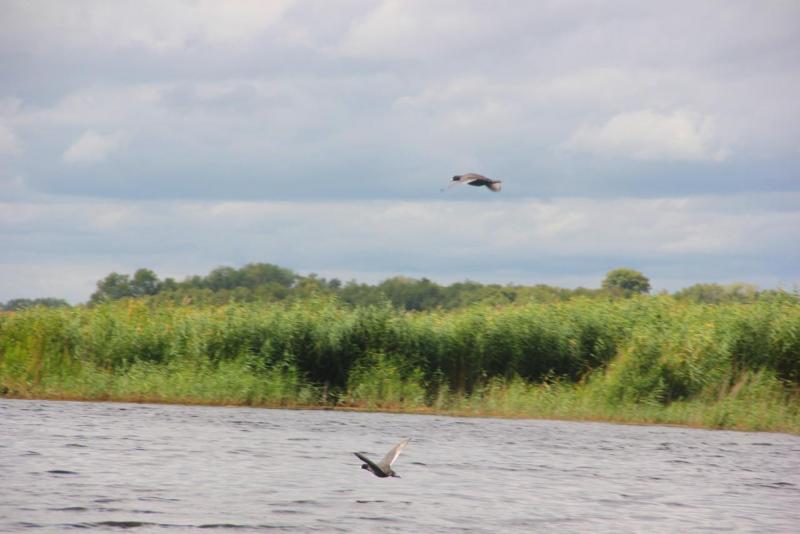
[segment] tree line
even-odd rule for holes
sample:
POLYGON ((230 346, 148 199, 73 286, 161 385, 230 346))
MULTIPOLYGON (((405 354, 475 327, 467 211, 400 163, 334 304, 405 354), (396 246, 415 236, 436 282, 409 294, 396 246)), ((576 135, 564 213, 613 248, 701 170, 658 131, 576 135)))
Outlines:
POLYGON ((58 308, 59 307, 69 307, 69 304, 66 300, 57 298, 37 298, 33 299, 27 298, 16 298, 8 301, 4 304, 0 302, 0 310, 5 311, 20 311, 27 308, 38 307, 58 308))
MULTIPOLYGON (((396 308, 411 311, 458 308, 478 303, 497 305, 516 303, 565 301, 575 297, 622 298, 651 292, 650 280, 639 271, 627 268, 618 268, 608 272, 600 288, 584 288, 568 289, 547 285, 484 284, 468 280, 447 285, 441 285, 426 278, 392 277, 375 284, 360 283, 354 280, 343 282, 336 278, 327 279, 314 274, 303 276, 287 268, 268 263, 251 263, 240 268, 221 266, 204 276, 198 275, 190 276, 181 281, 168 277, 162 279, 152 270, 143 267, 131 274, 111 273, 97 282, 95 291, 88 300, 88 305, 129 298, 145 298, 157 303, 218 305, 230 302, 273 302, 299 300, 314 296, 331 296, 344 304, 356 307, 389 303, 396 308)), ((756 286, 742 283, 726 285, 708 283, 691 285, 672 294, 675 299, 689 302, 713 304, 753 302, 784 293, 776 290, 759 290, 756 286)), ((16 311, 35 306, 56 307, 69 305, 65 300, 54 298, 12 299, 0 307, 4 311, 16 311)))

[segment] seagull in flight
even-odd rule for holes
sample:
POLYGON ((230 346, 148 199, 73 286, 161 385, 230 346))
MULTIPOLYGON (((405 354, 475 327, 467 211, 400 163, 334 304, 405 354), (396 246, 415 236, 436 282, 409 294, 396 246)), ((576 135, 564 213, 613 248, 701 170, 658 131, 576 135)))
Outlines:
POLYGON ((453 176, 448 187, 441 190, 444 191, 456 185, 463 184, 467 184, 473 186, 485 186, 493 192, 499 192, 501 189, 501 181, 491 179, 476 173, 468 173, 466 174, 453 176))
POLYGON ((404 448, 410 440, 410 438, 406 438, 391 449, 380 462, 376 463, 371 460, 364 455, 358 452, 353 453, 364 462, 361 467, 371 472, 376 476, 381 478, 392 477, 401 478, 397 474, 391 467, 404 448))

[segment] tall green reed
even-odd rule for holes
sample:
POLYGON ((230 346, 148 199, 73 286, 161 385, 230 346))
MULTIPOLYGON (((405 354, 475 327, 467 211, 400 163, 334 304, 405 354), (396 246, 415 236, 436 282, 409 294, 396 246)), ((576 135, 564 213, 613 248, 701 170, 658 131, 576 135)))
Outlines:
POLYGON ((667 297, 645 297, 620 300, 578 299, 562 302, 503 306, 475 305, 447 311, 401 312, 387 305, 354 308, 340 305, 334 298, 313 298, 278 304, 231 304, 220 306, 184 306, 136 300, 111 303, 88 308, 58 309, 36 308, 0 316, 0 386, 15 395, 64 394, 168 400, 272 404, 332 402, 358 406, 408 408, 426 405, 442 409, 470 408, 542 415, 634 412, 673 413, 696 402, 716 406, 717 419, 728 425, 721 399, 736 407, 737 421, 743 419, 746 403, 732 394, 743 389, 790 414, 800 382, 800 305, 786 298, 747 304, 708 305, 687 303, 667 297))

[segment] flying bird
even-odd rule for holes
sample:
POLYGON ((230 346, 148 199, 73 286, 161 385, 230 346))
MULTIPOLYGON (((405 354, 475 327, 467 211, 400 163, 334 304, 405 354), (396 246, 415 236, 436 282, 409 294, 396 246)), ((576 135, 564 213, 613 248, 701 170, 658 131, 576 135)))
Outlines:
POLYGON ((411 439, 407 438, 393 447, 380 462, 376 463, 371 460, 362 454, 357 452, 353 453, 364 462, 361 467, 371 472, 376 476, 381 478, 392 477, 400 478, 391 466, 411 439))
POLYGON ((501 189, 501 180, 493 180, 477 173, 468 173, 466 174, 453 176, 450 184, 447 188, 443 188, 442 192, 456 185, 463 184, 467 184, 473 186, 485 186, 493 192, 499 192, 501 189))

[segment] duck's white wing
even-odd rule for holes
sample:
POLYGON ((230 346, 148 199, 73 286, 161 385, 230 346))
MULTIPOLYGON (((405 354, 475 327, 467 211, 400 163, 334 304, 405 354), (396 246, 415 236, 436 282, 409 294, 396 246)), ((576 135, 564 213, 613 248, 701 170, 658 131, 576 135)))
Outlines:
POLYGON ((393 464, 404 448, 410 440, 410 438, 406 438, 406 439, 396 445, 391 449, 381 461, 378 465, 385 471, 389 469, 392 464, 393 464))

